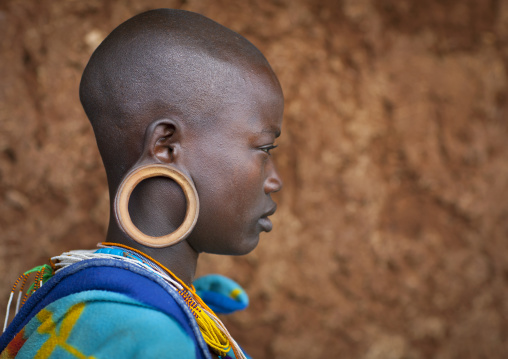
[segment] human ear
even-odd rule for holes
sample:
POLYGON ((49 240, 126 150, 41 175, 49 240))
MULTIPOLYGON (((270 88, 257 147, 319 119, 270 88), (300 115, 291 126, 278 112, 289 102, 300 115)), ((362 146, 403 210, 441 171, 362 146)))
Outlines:
POLYGON ((177 140, 177 125, 171 120, 159 120, 152 124, 147 130, 147 144, 149 156, 163 163, 173 163, 175 159, 175 147, 177 140))

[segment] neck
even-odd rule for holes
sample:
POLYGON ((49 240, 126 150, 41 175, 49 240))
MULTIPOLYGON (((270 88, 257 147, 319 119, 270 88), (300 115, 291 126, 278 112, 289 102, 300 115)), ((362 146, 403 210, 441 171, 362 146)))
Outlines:
MULTIPOLYGON (((184 219, 186 207, 186 201, 184 193, 176 183, 166 178, 158 177, 151 177, 138 184, 131 194, 129 202, 129 212, 134 225, 144 233, 156 237, 175 231, 184 219)), ((193 282, 197 265, 198 254, 185 239, 177 244, 163 248, 153 248, 142 245, 134 241, 121 230, 116 221, 115 213, 111 210, 107 238, 107 242, 119 243, 136 249, 151 257, 163 265, 187 285, 190 286, 193 282)), ((117 193, 115 189, 112 193, 117 193)), ((113 202, 110 207, 113 208, 113 202)))
POLYGON ((124 233, 115 225, 110 224, 106 240, 108 242, 117 243, 125 245, 138 250, 159 262, 168 269, 188 286, 191 286, 194 279, 197 266, 197 262, 199 255, 189 244, 186 240, 169 247, 161 248, 153 248, 142 245, 134 241, 124 233))

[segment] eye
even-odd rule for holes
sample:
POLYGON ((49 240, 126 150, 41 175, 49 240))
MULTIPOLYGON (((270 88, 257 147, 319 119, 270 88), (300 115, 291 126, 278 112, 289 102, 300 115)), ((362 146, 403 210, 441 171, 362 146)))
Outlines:
POLYGON ((271 155, 271 152, 270 151, 278 147, 277 145, 267 145, 269 146, 265 146, 258 148, 262 151, 268 154, 269 155, 271 155))

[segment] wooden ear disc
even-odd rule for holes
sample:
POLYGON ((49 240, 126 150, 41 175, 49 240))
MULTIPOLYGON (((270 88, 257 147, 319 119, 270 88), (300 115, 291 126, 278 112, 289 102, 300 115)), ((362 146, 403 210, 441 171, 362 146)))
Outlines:
POLYGON ((151 164, 138 167, 128 173, 121 183, 116 195, 114 205, 114 210, 117 221, 123 231, 137 242, 148 247, 157 248, 165 247, 173 245, 181 241, 187 237, 193 229, 197 221, 199 210, 199 202, 197 192, 191 179, 178 170, 171 166, 158 164, 151 164), (137 185, 142 181, 152 177, 168 177, 177 183, 183 190, 187 203, 187 207, 184 220, 180 226, 172 233, 158 237, 154 237, 147 235, 139 230, 132 222, 128 209, 129 200, 132 192, 137 185))

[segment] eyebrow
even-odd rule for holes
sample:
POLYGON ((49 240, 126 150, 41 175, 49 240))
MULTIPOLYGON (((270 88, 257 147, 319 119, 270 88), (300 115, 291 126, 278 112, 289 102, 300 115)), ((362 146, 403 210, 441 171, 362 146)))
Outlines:
POLYGON ((260 132, 263 133, 275 134, 275 138, 277 138, 281 135, 281 131, 278 129, 273 128, 269 129, 264 129, 260 132))

